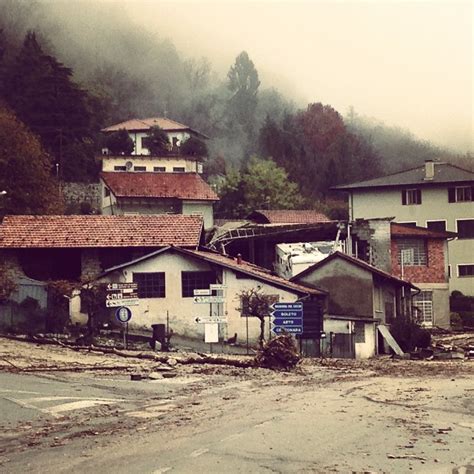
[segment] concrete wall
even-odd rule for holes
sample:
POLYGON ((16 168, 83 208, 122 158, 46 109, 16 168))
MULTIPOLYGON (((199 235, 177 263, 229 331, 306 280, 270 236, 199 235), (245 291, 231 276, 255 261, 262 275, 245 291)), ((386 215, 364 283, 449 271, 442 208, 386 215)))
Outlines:
POLYGON ((213 227, 214 223, 213 214, 213 201, 182 201, 182 214, 187 215, 200 215, 203 217, 204 227, 205 229, 209 229, 213 227))
MULTIPOLYGON (((181 335, 200 338, 204 338, 204 325, 195 322, 195 318, 209 316, 210 308, 208 304, 195 304, 192 297, 182 297, 181 271, 208 271, 212 270, 211 266, 204 262, 172 252, 167 252, 120 271, 115 272, 100 280, 106 282, 113 281, 129 282, 133 281, 133 272, 165 272, 166 298, 141 298, 139 306, 131 306, 132 314, 131 327, 150 329, 152 324, 159 323, 166 323, 167 313, 169 316, 170 329, 181 335)), ((265 294, 278 295, 280 301, 291 302, 298 300, 298 296, 291 292, 279 289, 251 278, 245 279, 237 278, 234 271, 218 268, 217 276, 226 287, 225 294, 226 301, 223 306, 224 313, 228 320, 228 324, 222 325, 221 335, 224 339, 238 333, 238 340, 242 343, 246 338, 246 326, 248 321, 249 331, 249 339, 252 344, 256 343, 260 332, 258 319, 241 317, 239 293, 246 289, 260 287, 265 294)), ((265 325, 269 329, 269 320, 265 325)), ((266 334, 268 338, 268 329, 266 334)))
POLYGON ((329 292, 328 305, 328 313, 337 315, 373 318, 373 285, 372 274, 368 271, 362 269, 340 258, 336 258, 298 279, 299 282, 311 284, 323 289, 329 292))
MULTIPOLYGON (((116 156, 102 155, 102 171, 107 172, 115 172, 114 166, 125 166, 126 162, 131 162, 133 166, 145 166, 147 172, 154 172, 154 167, 165 167, 165 172, 173 172, 173 167, 184 167, 186 172, 202 172, 202 167, 199 166, 200 163, 190 157, 178 156, 152 157, 148 155, 142 156, 116 156)), ((134 171, 133 167, 128 172, 132 172, 134 171)))
POLYGON ((101 207, 101 188, 99 183, 84 183, 62 182, 61 187, 65 201, 66 206, 74 212, 79 214, 81 203, 85 202, 89 203, 95 212, 99 212, 101 207))
MULTIPOLYGON (((401 194, 401 189, 372 190, 354 191, 348 196, 351 209, 351 219, 367 218, 394 217, 396 222, 416 222, 417 225, 426 227, 428 221, 446 220, 446 230, 457 232, 456 219, 472 219, 474 215, 474 202, 466 202, 448 203, 448 187, 441 186, 422 187, 422 205, 402 205, 401 194)), ((457 290, 474 297, 474 277, 459 278, 457 272, 457 264, 474 264, 474 239, 455 239, 449 242, 449 262, 451 266, 450 291, 457 290)))

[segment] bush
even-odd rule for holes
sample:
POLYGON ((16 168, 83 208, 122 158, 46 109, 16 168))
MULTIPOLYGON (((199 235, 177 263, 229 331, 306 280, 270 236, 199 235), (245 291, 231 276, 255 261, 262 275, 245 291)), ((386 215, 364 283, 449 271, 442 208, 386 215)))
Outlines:
POLYGON ((412 351, 416 348, 428 348, 431 342, 431 335, 429 331, 421 327, 420 325, 406 317, 397 317, 389 329, 396 341, 404 352, 408 352, 412 351))

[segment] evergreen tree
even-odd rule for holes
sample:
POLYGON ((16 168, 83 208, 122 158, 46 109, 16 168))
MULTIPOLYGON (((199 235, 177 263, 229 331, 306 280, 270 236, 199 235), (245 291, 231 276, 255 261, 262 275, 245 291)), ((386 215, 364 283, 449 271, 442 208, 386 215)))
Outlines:
POLYGON ((152 126, 149 130, 146 141, 147 146, 152 156, 156 156, 165 155, 169 153, 169 147, 170 145, 168 136, 165 131, 158 126, 152 126))
POLYGON ((24 41, 23 46, 18 55, 8 74, 6 99, 21 120, 35 133, 39 136, 44 147, 54 158, 59 167, 59 176, 65 179, 74 181, 77 177, 74 172, 84 167, 83 159, 94 161, 94 156, 87 153, 91 140, 91 131, 90 126, 91 118, 87 102, 87 94, 72 81, 72 70, 66 67, 55 58, 45 53, 38 42, 34 32, 28 32, 24 41))
POLYGON ((112 154, 117 155, 129 155, 133 152, 134 148, 134 143, 127 130, 125 129, 121 129, 109 135, 106 140, 106 146, 112 154))

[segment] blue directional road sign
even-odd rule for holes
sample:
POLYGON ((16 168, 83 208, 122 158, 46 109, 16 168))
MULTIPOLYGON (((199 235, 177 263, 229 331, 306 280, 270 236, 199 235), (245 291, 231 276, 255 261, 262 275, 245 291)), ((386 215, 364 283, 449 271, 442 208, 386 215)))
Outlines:
POLYGON ((272 331, 276 334, 280 334, 284 332, 295 334, 303 334, 303 303, 276 303, 273 305, 272 318, 273 316, 272 325, 272 331))
POLYGON ((118 308, 117 309, 115 313, 117 320, 123 323, 127 323, 131 318, 132 314, 131 310, 128 307, 122 306, 118 308))

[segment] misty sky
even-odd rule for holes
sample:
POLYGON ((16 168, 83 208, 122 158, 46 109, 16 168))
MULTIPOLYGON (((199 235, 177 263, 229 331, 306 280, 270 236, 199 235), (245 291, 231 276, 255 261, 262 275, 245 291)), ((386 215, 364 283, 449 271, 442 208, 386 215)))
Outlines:
POLYGON ((389 124, 407 128, 420 137, 464 151, 473 150, 473 3, 469 1, 365 1, 270 1, 206 2, 202 1, 121 0, 134 21, 162 36, 169 37, 180 51, 191 56, 206 56, 210 58, 216 71, 224 77, 235 57, 242 49, 247 51, 258 69, 264 86, 277 85, 282 91, 295 97, 299 104, 317 101, 332 105, 344 115, 352 104, 358 113, 375 117, 389 124))

